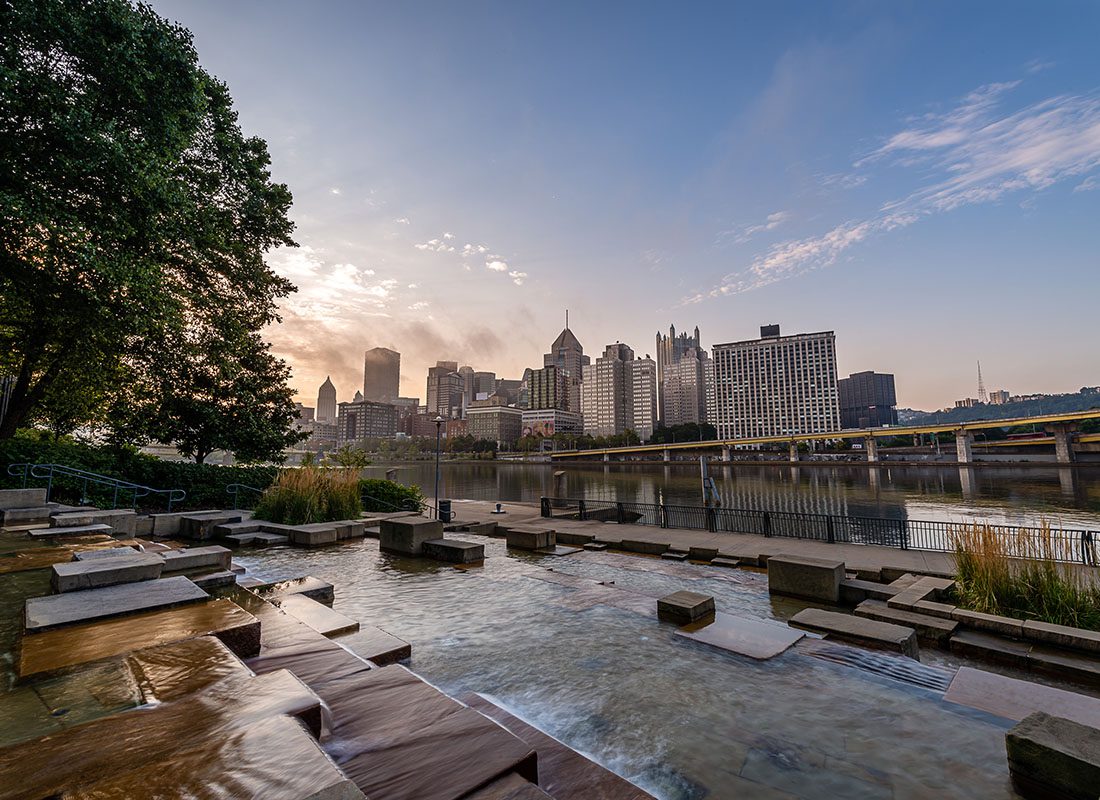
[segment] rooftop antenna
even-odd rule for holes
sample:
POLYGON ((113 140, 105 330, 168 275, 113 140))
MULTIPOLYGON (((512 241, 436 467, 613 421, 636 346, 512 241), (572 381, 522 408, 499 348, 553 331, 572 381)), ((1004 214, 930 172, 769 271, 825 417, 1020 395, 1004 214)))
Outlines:
POLYGON ((565 328, 568 329, 569 327, 569 312, 567 308, 565 311, 565 328))
POLYGON ((988 403, 988 395, 984 383, 981 370, 980 361, 978 361, 977 364, 978 386, 977 390, 978 394, 978 399, 980 403, 984 404, 988 403))

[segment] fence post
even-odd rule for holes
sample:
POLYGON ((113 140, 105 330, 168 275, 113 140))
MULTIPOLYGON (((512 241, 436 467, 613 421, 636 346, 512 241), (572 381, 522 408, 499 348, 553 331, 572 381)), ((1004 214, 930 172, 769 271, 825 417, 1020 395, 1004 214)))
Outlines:
POLYGON ((712 507, 707 507, 704 509, 705 513, 706 530, 709 532, 716 532, 717 528, 716 521, 716 510, 712 507))
POLYGON ((902 550, 908 550, 908 539, 906 529, 906 520, 898 520, 900 546, 902 550))
POLYGON ((547 497, 541 497, 540 503, 541 509, 541 516, 545 518, 551 517, 552 515, 550 504, 550 499, 547 497))
POLYGON ((668 528, 667 511, 665 504, 661 503, 658 507, 659 518, 660 528, 668 528))
POLYGON ((771 518, 769 512, 765 511, 763 514, 763 534, 766 538, 771 536, 771 518))
POLYGON ((616 519, 619 524, 625 524, 625 511, 622 502, 616 502, 616 519))
POLYGON ((834 517, 831 515, 827 517, 827 541, 830 543, 835 543, 834 517))
POLYGON ((579 519, 583 521, 587 519, 586 502, 582 499, 578 501, 578 512, 579 519))

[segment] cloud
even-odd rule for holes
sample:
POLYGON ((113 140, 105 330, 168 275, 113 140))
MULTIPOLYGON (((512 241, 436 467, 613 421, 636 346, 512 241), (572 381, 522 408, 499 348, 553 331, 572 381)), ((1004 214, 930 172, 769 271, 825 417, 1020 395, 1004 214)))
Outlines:
POLYGON ((743 270, 726 275, 716 287, 684 299, 681 304, 697 303, 710 298, 741 293, 835 263, 845 251, 871 237, 913 224, 925 216, 944 213, 969 205, 994 202, 1013 192, 1039 192, 1063 181, 1088 175, 1074 190, 1081 192, 1100 185, 1098 176, 1088 174, 1100 169, 1100 99, 1095 95, 1062 95, 1039 101, 1007 113, 998 111, 1006 96, 1019 82, 984 85, 967 95, 951 110, 943 114, 927 114, 913 121, 855 164, 857 168, 873 165, 907 168, 919 165, 923 183, 907 195, 881 204, 875 214, 841 223, 820 235, 776 244, 757 257, 743 270))
POLYGON ((513 270, 508 273, 509 277, 513 279, 513 283, 517 285, 523 285, 524 280, 527 276, 527 272, 515 271, 513 270))
POLYGON ((497 259, 495 260, 487 261, 485 265, 487 269, 499 272, 504 272, 508 271, 509 267, 506 261, 497 259))
POLYGON ((329 192, 334 195, 339 195, 342 193, 340 188, 336 187, 332 187, 329 192))
POLYGON ((1035 74, 1052 68, 1055 66, 1055 62, 1038 59, 1032 59, 1025 64, 1024 67, 1028 74, 1035 74))
POLYGON ((449 232, 445 232, 443 235, 443 239, 446 240, 451 240, 455 238, 454 234, 449 232))
POLYGON ((409 310, 414 311, 422 310, 427 308, 431 305, 426 301, 418 301, 409 305, 408 308, 409 310))
POLYGON ((1100 188, 1100 176, 1093 175, 1087 178, 1075 187, 1072 191, 1077 192, 1092 191, 1100 188))
POLYGON ((489 249, 486 245, 481 244, 473 245, 475 244, 466 243, 461 251, 463 257, 468 257, 487 253, 489 249))
POLYGON ((414 244, 415 248, 422 251, 445 252, 454 252, 455 248, 447 243, 444 239, 435 238, 423 243, 414 244))
POLYGON ((396 224, 410 225, 410 220, 406 217, 401 217, 393 220, 396 224))
POLYGON ((767 216, 763 223, 748 226, 738 230, 729 230, 721 232, 718 236, 719 240, 731 236, 736 243, 745 243, 760 233, 774 230, 791 219, 792 213, 785 211, 777 211, 767 216))

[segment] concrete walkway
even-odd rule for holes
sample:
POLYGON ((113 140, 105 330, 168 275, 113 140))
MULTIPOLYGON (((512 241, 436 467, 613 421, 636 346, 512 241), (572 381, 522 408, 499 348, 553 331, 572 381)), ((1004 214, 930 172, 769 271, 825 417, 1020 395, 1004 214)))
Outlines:
POLYGON ((695 548, 717 550, 720 557, 760 560, 770 555, 787 554, 842 560, 849 571, 878 572, 884 568, 938 575, 954 575, 954 562, 950 554, 927 551, 905 550, 882 546, 835 543, 791 538, 655 527, 646 525, 610 523, 541 517, 538 503, 504 503, 502 515, 490 514, 496 503, 457 500, 452 502, 456 522, 479 521, 496 521, 501 524, 520 524, 591 536, 614 547, 624 540, 662 544, 671 549, 686 551, 695 548))

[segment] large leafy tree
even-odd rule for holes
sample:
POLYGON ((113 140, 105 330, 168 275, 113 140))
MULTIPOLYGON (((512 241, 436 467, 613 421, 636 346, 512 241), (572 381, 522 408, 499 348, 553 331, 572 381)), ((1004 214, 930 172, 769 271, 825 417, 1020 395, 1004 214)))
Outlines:
MULTIPOLYGON (((294 288, 265 265, 264 252, 277 245, 291 245, 290 191, 271 181, 266 143, 241 133, 227 88, 200 68, 188 31, 124 0, 6 0, 0 8, 0 371, 15 377, 7 414, 0 424, 0 438, 10 437, 20 425, 51 419, 61 408, 70 424, 92 421, 113 404, 116 418, 135 418, 117 408, 140 397, 146 418, 165 427, 133 432, 168 440, 186 436, 187 426, 170 426, 166 421, 203 415, 220 419, 192 428, 232 428, 234 446, 247 458, 271 457, 279 441, 271 432, 291 414, 285 364, 272 357, 257 332, 277 319, 276 302, 294 288), (262 410, 246 420, 243 409, 257 397, 262 410), (177 399, 194 403, 186 413, 174 404, 177 399), (162 401, 151 414, 149 397, 162 401)), ((200 435, 184 446, 194 455, 203 454, 210 440, 223 447, 229 439, 200 435)))

